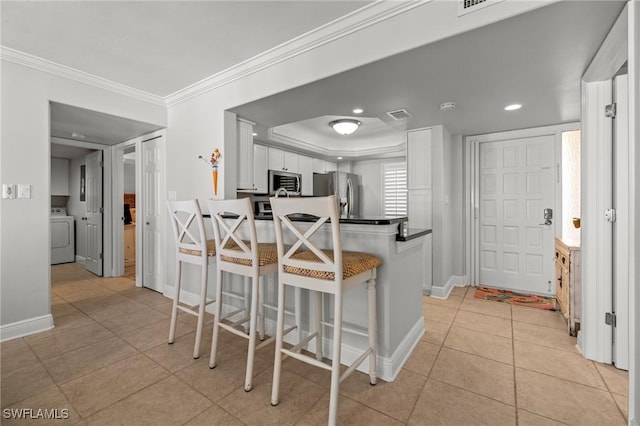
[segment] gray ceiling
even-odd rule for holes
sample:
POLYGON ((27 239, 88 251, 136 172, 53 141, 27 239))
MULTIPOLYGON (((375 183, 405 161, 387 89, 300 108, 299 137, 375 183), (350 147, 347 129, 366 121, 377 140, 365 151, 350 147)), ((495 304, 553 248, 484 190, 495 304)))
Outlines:
MULTIPOLYGON (((385 59, 233 109, 241 116, 260 124, 258 140, 265 140, 264 127, 281 126, 323 116, 353 116, 352 109, 357 106, 365 109, 363 116, 383 120, 393 132, 443 123, 452 133, 468 135, 575 121, 580 119, 580 78, 626 1, 565 1, 551 4, 518 16, 385 59), (406 107, 414 117, 401 121, 392 121, 384 112, 406 107), (444 101, 457 101, 457 110, 442 113, 437 106, 444 101), (520 111, 506 113, 502 108, 513 101, 524 105, 520 111)), ((165 96, 353 11, 370 3, 365 1, 169 1, 163 2, 1 1, 3 45, 160 96, 165 96)), ((71 132, 84 133, 87 140, 110 144, 121 142, 155 130, 155 126, 59 104, 52 104, 52 135, 68 138, 71 132)), ((307 142, 314 143, 312 128, 307 142)))
POLYGON ((570 1, 554 4, 447 39, 437 42, 233 109, 239 115, 268 127, 272 127, 325 115, 353 116, 353 107, 364 107, 364 116, 378 117, 397 130, 405 130, 443 124, 454 134, 470 135, 576 121, 580 120, 580 78, 623 7, 624 1, 570 1), (394 121, 384 113, 406 107, 414 117, 401 121, 394 121), (458 107, 453 111, 441 112, 438 106, 445 101, 455 101, 458 107), (520 103, 524 107, 518 111, 506 112, 503 108, 510 103, 520 103))

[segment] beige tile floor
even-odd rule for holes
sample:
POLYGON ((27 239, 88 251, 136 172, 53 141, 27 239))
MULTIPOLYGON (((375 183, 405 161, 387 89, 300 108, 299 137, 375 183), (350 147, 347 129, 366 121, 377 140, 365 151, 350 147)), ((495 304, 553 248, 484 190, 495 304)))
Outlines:
MULTIPOLYGON (((171 302, 163 296, 147 289, 136 289, 128 278, 97 278, 71 263, 52 267, 52 310, 57 328, 50 331, 1 343, 1 408, 69 409, 70 419, 56 423, 96 425, 268 425, 323 425, 327 421, 329 373, 288 358, 283 364, 280 405, 270 407, 273 354, 268 348, 257 354, 253 391, 243 392, 246 340, 222 332, 218 368, 210 370, 207 364, 212 326, 206 327, 201 360, 194 360, 191 355, 195 329, 192 317, 181 316, 175 344, 166 345, 171 302)), ((395 381, 370 387, 366 374, 355 373, 341 385, 339 423, 357 425, 624 425, 627 411, 627 373, 583 359, 575 349, 575 339, 567 335, 563 321, 558 313, 474 299, 472 291, 457 287, 447 300, 423 298, 426 332, 395 381)), ((22 424, 26 422, 2 418, 2 424, 22 424)))

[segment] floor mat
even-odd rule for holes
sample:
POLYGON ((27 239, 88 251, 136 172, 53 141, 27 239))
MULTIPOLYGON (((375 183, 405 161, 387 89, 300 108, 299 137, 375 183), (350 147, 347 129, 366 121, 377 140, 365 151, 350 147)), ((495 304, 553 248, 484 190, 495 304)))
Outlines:
POLYGON ((555 298, 535 295, 517 293, 509 290, 504 290, 487 287, 477 287, 474 296, 476 298, 498 301, 520 306, 526 306, 540 309, 551 310, 556 310, 555 298))

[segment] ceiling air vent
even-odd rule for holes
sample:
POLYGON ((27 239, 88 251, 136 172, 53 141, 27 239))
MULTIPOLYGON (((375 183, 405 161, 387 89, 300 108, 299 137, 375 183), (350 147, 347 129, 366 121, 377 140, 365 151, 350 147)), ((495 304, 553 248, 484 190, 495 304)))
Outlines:
POLYGON ((399 109, 394 111, 386 112, 386 114, 395 120, 401 120, 409 118, 413 116, 405 109, 399 109))
POLYGON ((505 0, 458 0, 458 17, 466 14, 495 4, 505 0))

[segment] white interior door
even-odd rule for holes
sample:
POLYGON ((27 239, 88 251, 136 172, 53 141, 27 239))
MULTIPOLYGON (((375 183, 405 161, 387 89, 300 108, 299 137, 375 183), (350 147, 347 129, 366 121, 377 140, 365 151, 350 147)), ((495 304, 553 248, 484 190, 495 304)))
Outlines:
POLYGON ((614 122, 613 165, 613 205, 616 211, 616 219, 613 225, 613 311, 616 317, 615 325, 613 331, 613 360, 617 368, 629 370, 629 269, 632 261, 629 257, 629 232, 630 228, 629 205, 630 194, 629 179, 629 141, 628 126, 629 122, 628 107, 628 75, 622 75, 615 78, 614 101, 616 105, 616 114, 614 122))
POLYGON ((479 284, 521 292, 548 295, 554 294, 555 290, 553 275, 554 224, 544 225, 544 209, 555 209, 554 164, 555 160, 554 135, 549 135, 491 142, 481 142, 479 150, 479 248, 478 252, 479 284))
POLYGON ((161 174, 164 154, 163 137, 159 137, 142 142, 143 189, 142 193, 143 215, 143 244, 142 248, 143 256, 143 286, 162 292, 164 291, 162 280, 162 246, 161 237, 163 202, 161 191, 161 174))
POLYGON ((86 156, 86 174, 85 187, 87 216, 86 239, 86 249, 85 268, 98 276, 102 276, 103 272, 103 199, 102 150, 98 150, 86 156))

